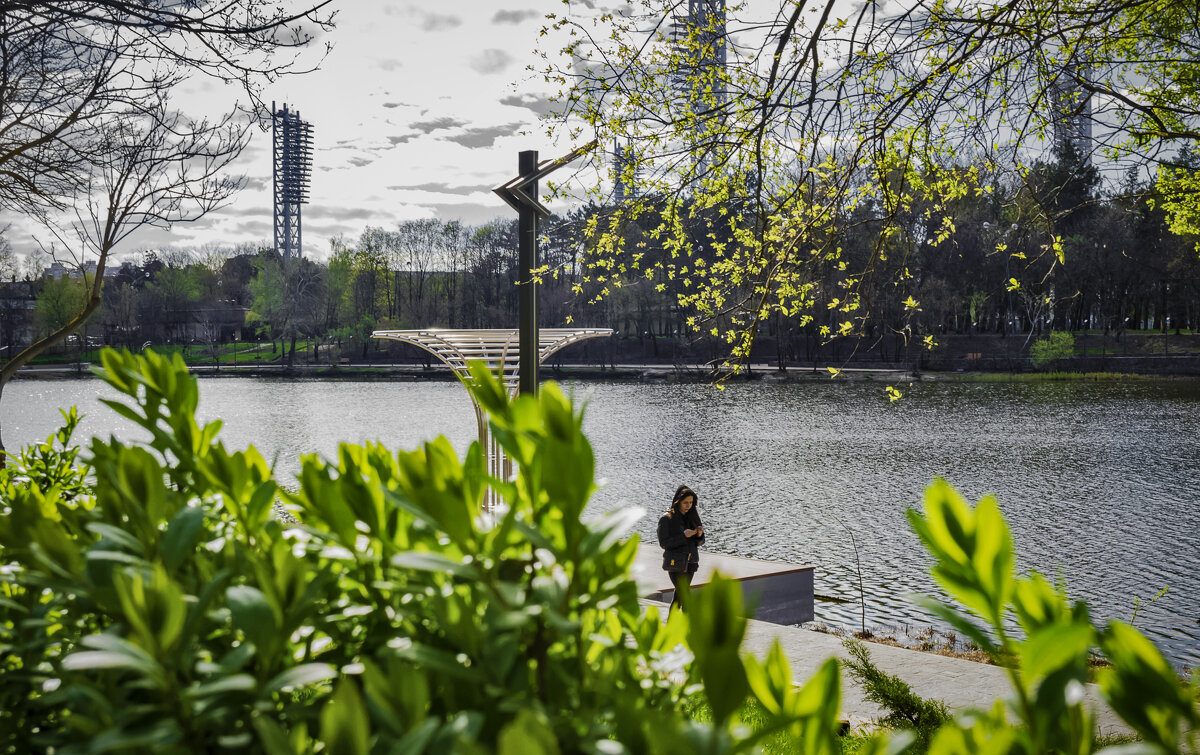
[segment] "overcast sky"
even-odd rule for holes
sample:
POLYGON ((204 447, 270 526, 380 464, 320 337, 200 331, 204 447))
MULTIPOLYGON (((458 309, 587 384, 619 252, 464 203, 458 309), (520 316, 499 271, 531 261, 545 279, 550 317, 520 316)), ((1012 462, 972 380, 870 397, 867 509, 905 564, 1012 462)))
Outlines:
MULTIPOLYGON (((328 36, 334 47, 315 72, 283 81, 267 90, 266 99, 288 104, 313 126, 314 151, 310 198, 302 211, 304 256, 324 258, 334 235, 354 238, 369 225, 387 227, 406 219, 435 217, 474 224, 515 214, 490 190, 516 173, 518 151, 537 148, 544 159, 569 151, 575 144, 552 143, 538 125, 538 114, 545 111, 548 86, 524 68, 537 62, 536 49, 545 14, 566 9, 561 0, 518 0, 514 3, 483 0, 408 1, 344 0, 338 3, 337 29, 328 36)), ((268 241, 272 240, 271 134, 256 131, 237 168, 247 177, 247 187, 226 207, 197 222, 176 225, 170 232, 140 232, 117 249, 118 262, 143 249, 268 241)), ((206 83, 178 99, 178 105, 195 116, 225 106, 214 84, 206 83)), ((8 233, 15 248, 24 253, 32 248, 31 229, 16 221, 8 233)))

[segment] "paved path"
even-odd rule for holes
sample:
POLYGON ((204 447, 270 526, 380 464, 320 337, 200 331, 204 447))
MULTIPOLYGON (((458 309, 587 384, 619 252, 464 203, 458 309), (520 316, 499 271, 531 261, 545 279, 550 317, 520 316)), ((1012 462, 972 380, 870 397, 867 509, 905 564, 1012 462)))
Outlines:
MULTIPOLYGON (((995 700, 1010 695, 1011 687, 1005 670, 996 666, 909 649, 867 642, 873 661, 877 667, 906 681, 916 693, 926 698, 942 699, 954 711, 990 708, 995 700)), ((801 628, 750 621, 743 649, 760 657, 764 656, 773 642, 778 640, 790 662, 797 683, 804 683, 829 656, 847 657, 841 637, 801 628)), ((842 668, 843 693, 842 712, 855 724, 879 718, 883 714, 878 707, 864 699, 862 691, 842 668)), ((1101 734, 1126 734, 1131 732, 1102 701, 1097 686, 1090 683, 1087 687, 1089 703, 1096 716, 1096 731, 1101 734)))
MULTIPOLYGON (((188 366, 191 371, 197 373, 287 373, 301 375, 309 372, 334 373, 339 369, 349 371, 368 370, 376 374, 417 376, 428 379, 455 379, 453 373, 435 360, 431 367, 411 362, 352 362, 333 364, 326 362, 313 364, 301 356, 289 369, 277 362, 242 362, 234 364, 223 363, 218 370, 211 363, 197 362, 188 366)), ((707 365, 675 365, 668 363, 622 363, 612 365, 561 363, 562 375, 557 375, 555 364, 545 363, 541 365, 539 375, 542 380, 571 380, 583 376, 589 379, 601 379, 611 376, 640 376, 647 379, 666 379, 677 373, 707 379, 709 372, 707 365)), ((98 361, 27 365, 17 373, 28 377, 90 375, 90 367, 98 361)), ((863 377, 892 381, 912 379, 911 371, 905 366, 891 367, 837 367, 845 378, 863 377)), ((817 368, 792 364, 788 367, 786 378, 830 380, 830 374, 824 366, 817 368)), ((772 380, 783 378, 773 364, 757 363, 750 366, 749 373, 772 380)))
MULTIPOLYGON (((738 580, 745 580, 760 577, 786 574, 797 571, 810 570, 814 567, 733 556, 700 551, 700 567, 691 580, 693 585, 700 586, 711 580, 714 573, 719 571, 723 576, 738 580)), ((662 591, 673 590, 673 585, 667 572, 662 569, 663 552, 655 543, 641 543, 631 572, 638 583, 640 594, 645 596, 662 591)))
MULTIPOLYGON (((1012 688, 1005 670, 997 666, 910 649, 867 642, 873 663, 881 670, 902 678, 920 697, 943 700, 955 713, 973 709, 990 709, 995 700, 1008 696, 1012 688)), ((785 626, 750 619, 742 648, 762 659, 775 641, 779 642, 791 666, 794 682, 798 686, 806 683, 827 659, 834 656, 845 659, 848 655, 839 636, 795 626, 785 626)), ((842 714, 856 730, 886 715, 880 707, 864 699, 863 691, 843 666, 841 670, 842 684, 842 714)), ((1087 684, 1086 689, 1088 703, 1095 716, 1097 733, 1103 735, 1131 734, 1131 730, 1104 703, 1095 684, 1087 684)), ((645 604, 659 606, 662 617, 666 616, 667 604, 644 600, 645 604)))

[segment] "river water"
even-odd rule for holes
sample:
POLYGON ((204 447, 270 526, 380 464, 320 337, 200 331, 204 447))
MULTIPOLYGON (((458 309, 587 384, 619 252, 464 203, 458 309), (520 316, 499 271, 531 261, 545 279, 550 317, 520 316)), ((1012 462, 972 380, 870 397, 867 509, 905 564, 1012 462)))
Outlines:
MULTIPOLYGON (((588 405, 585 423, 605 485, 591 504, 597 512, 634 504, 648 510, 638 529, 649 540, 676 486, 685 482, 699 493, 709 551, 816 566, 816 592, 853 603, 817 602, 818 621, 856 629, 860 620, 858 576, 851 536, 859 549, 868 625, 933 624, 908 598, 913 593, 939 594, 927 572, 930 561, 907 526, 904 515, 934 476, 944 476, 970 500, 994 492, 1014 532, 1020 566, 1062 581, 1071 597, 1088 600, 1097 619, 1129 619, 1141 599, 1136 622, 1176 664, 1200 665, 1200 446, 1200 382, 1072 383, 916 383, 900 402, 889 402, 878 384, 833 382, 732 384, 722 391, 708 385, 587 382, 570 387, 588 405), (1165 586, 1170 588, 1160 600, 1144 605, 1165 586)), ((462 451, 475 437, 475 420, 464 389, 456 383, 202 378, 200 416, 226 420, 221 436, 231 449, 255 443, 285 480, 296 471, 299 453, 334 455, 338 441, 374 440, 405 449, 443 433, 462 451)), ((4 393, 4 440, 11 449, 47 435, 59 424, 58 407, 76 404, 87 414, 79 437, 98 434, 135 438, 134 430, 97 401, 109 390, 96 379, 13 382, 4 393)))

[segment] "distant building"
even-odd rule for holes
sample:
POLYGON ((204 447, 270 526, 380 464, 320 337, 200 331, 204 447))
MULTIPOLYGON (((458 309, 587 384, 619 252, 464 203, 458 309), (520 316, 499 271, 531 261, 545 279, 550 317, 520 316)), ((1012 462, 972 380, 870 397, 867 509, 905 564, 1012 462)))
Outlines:
MULTIPOLYGON (((43 278, 57 280, 64 278, 82 279, 84 274, 94 277, 98 268, 97 262, 93 261, 85 262, 81 271, 79 267, 66 265, 55 260, 43 273, 43 278)), ((116 277, 119 269, 108 264, 105 269, 104 278, 116 277)))
POLYGON ((1060 73, 1051 87, 1050 98, 1053 146, 1056 154, 1065 154, 1070 146, 1086 163, 1090 162, 1093 145, 1092 138, 1092 122, 1091 93, 1084 85, 1088 80, 1088 71, 1086 67, 1068 64, 1060 73))
POLYGON ((725 94, 719 74, 723 71, 727 62, 726 37, 726 0, 686 0, 687 12, 676 15, 671 26, 673 42, 682 60, 673 77, 676 89, 687 98, 693 107, 702 107, 702 101, 710 89, 718 102, 724 104, 725 94))
POLYGON ((673 20, 671 28, 672 43, 675 49, 676 68, 669 73, 672 86, 681 101, 681 105, 692 117, 690 138, 696 143, 704 143, 724 118, 724 109, 728 98, 725 70, 727 61, 726 0, 686 0, 673 20))
POLYGON ((71 273, 76 272, 73 268, 69 268, 62 263, 55 261, 44 271, 43 276, 45 278, 57 280, 67 277, 73 277, 71 273))

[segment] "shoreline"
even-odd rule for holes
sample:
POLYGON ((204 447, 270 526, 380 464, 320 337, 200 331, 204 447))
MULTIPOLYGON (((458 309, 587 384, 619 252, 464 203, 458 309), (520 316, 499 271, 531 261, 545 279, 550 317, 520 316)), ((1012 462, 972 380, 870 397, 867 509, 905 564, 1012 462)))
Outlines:
MULTIPOLYGON (((993 383, 1166 381, 1200 382, 1200 376, 1194 374, 1098 372, 954 372, 924 371, 917 373, 902 367, 865 367, 818 365, 790 366, 782 373, 774 365, 758 364, 738 373, 728 370, 715 372, 702 365, 623 364, 607 367, 573 364, 556 367, 543 365, 539 375, 543 381, 592 380, 653 383, 699 383, 732 382, 740 383, 859 382, 907 383, 924 382, 993 383)), ((362 363, 345 365, 270 365, 226 366, 189 365, 190 372, 200 378, 235 378, 246 377, 289 380, 311 379, 364 381, 393 380, 408 382, 455 382, 456 376, 443 366, 362 363)), ((90 379, 92 363, 26 366, 14 378, 24 380, 57 380, 90 379)))

